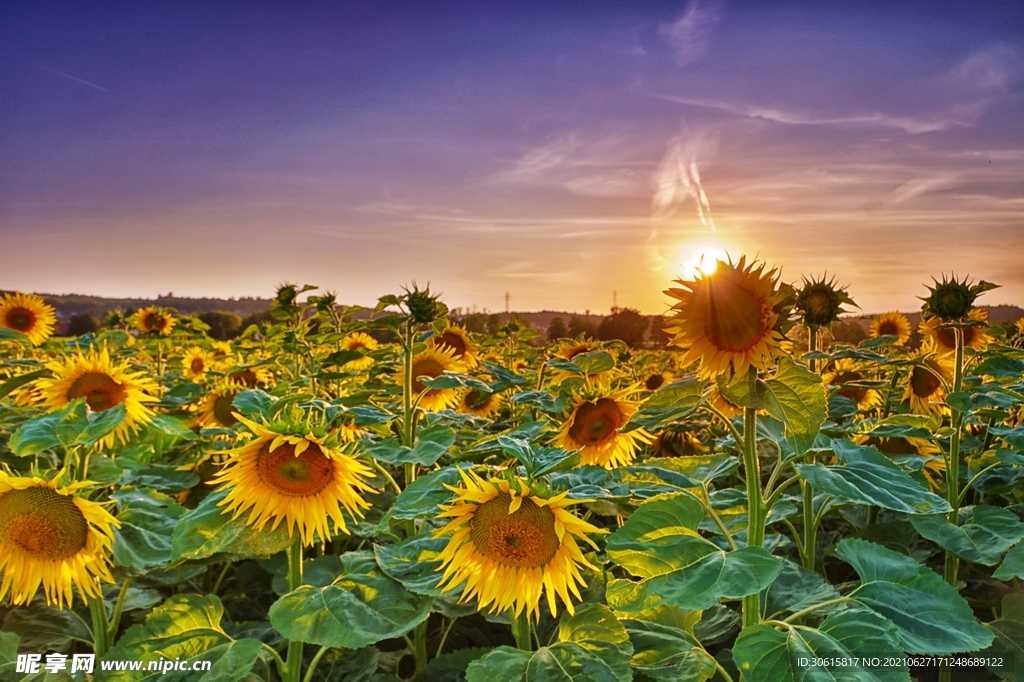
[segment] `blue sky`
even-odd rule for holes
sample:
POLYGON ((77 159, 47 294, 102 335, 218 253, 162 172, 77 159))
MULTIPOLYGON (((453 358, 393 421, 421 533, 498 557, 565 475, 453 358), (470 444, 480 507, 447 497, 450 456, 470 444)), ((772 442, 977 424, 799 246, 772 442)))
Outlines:
POLYGON ((705 254, 758 255, 790 280, 827 271, 844 284, 866 312, 916 308, 931 276, 952 271, 1003 284, 985 302, 1024 303, 1024 105, 1024 15, 1016 3, 760 3, 718 2, 478 4, 350 3, 6 3, 0 17, 0 288, 109 295, 267 295, 285 279, 336 290, 343 301, 366 304, 412 280, 431 283, 454 306, 500 309, 509 291, 514 309, 606 310, 613 301, 652 313, 665 310, 664 288, 705 254))

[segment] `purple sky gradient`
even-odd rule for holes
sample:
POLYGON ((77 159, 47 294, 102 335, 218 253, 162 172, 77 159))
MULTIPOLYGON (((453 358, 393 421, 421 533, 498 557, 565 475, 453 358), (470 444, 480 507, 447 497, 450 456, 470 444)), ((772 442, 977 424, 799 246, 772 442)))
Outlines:
POLYGON ((897 3, 724 2, 478 4, 201 2, 100 4, 7 3, 0 7, 0 289, 108 295, 268 296, 285 279, 335 290, 343 302, 366 304, 414 279, 442 292, 450 306, 502 309, 510 291, 513 309, 607 310, 613 300, 652 314, 666 309, 665 287, 703 252, 759 256, 792 280, 829 271, 867 312, 917 308, 931 277, 950 271, 1003 284, 983 302, 1024 304, 1024 15, 1017 2, 934 3, 915 9, 897 3))

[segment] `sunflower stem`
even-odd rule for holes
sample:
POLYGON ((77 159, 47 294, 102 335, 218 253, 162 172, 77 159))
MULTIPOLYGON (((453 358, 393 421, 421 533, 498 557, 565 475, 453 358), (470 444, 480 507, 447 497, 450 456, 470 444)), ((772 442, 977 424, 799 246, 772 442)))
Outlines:
MULTIPOLYGON (((959 468, 961 431, 963 419, 963 412, 951 406, 951 425, 953 429, 950 442, 949 456, 946 467, 947 487, 947 499, 951 508, 947 518, 950 524, 959 525, 960 492, 959 487, 959 468)), ((963 367, 964 343, 963 330, 958 326, 953 328, 955 341, 955 355, 953 392, 961 392, 963 377, 963 367)), ((955 588, 957 584, 959 561, 955 554, 947 550, 945 554, 944 575, 946 582, 955 588)), ((949 682, 952 678, 952 668, 945 662, 939 670, 939 682, 949 682)))
POLYGON ((89 597, 88 602, 92 621, 93 641, 94 652, 97 657, 101 657, 106 654, 109 648, 108 623, 106 617, 102 593, 98 596, 89 597))
MULTIPOLYGON (((748 510, 747 546, 763 547, 764 539, 766 515, 764 502, 762 494, 760 465, 756 445, 756 408, 744 407, 743 456, 747 490, 748 510)), ((760 593, 754 593, 743 598, 743 628, 757 625, 760 621, 760 593)), ((751 382, 756 382, 756 368, 750 367, 749 374, 751 382)))
MULTIPOLYGON (((817 524, 815 520, 813 505, 814 492, 812 487, 806 480, 802 480, 800 484, 803 502, 803 526, 804 536, 800 551, 801 563, 805 569, 814 572, 816 563, 816 540, 817 524)), ((809 352, 817 351, 818 327, 812 325, 809 334, 809 352)), ((811 372, 817 372, 817 363, 815 359, 810 359, 809 364, 811 372)), ((812 465, 814 461, 812 457, 811 461, 812 465)))
POLYGON ((525 609, 520 613, 513 616, 511 625, 513 636, 519 649, 525 651, 532 651, 531 627, 528 614, 525 609))
POLYGON ((109 621, 108 634, 108 639, 111 645, 116 637, 119 627, 124 604, 128 590, 132 581, 132 577, 130 576, 123 581, 116 600, 114 610, 109 621))
MULTIPOLYGON (((295 532, 291 547, 287 550, 288 568, 289 591, 294 591, 301 587, 303 576, 302 538, 300 533, 295 532)), ((303 651, 303 642, 289 641, 287 649, 285 682, 300 682, 303 651)))
POLYGON ((415 627, 413 634, 413 651, 415 662, 415 668, 416 676, 420 674, 426 666, 428 662, 427 643, 427 620, 415 627))

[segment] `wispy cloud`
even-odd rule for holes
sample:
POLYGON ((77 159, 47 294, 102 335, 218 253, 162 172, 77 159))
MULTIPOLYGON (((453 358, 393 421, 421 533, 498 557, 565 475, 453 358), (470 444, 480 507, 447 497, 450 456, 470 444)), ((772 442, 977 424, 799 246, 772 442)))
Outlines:
POLYGON ((712 29, 720 17, 720 5, 716 3, 709 3, 693 0, 675 21, 660 26, 659 32, 675 53, 676 62, 681 66, 685 66, 698 60, 706 54, 712 29))
POLYGON ((656 219, 664 219, 675 213, 688 199, 692 198, 695 204, 697 215, 702 225, 709 228, 713 232, 717 231, 712 217, 709 199, 702 185, 697 163, 697 153, 694 139, 684 131, 671 139, 656 175, 656 190, 652 200, 656 219))
POLYGON ((708 108, 726 112, 738 116, 765 120, 788 125, 812 125, 869 126, 901 129, 912 134, 927 133, 959 126, 964 127, 971 125, 972 120, 958 120, 954 118, 944 117, 930 119, 926 118, 900 117, 877 112, 844 116, 824 116, 752 104, 736 103, 720 100, 679 96, 660 93, 647 92, 646 95, 660 99, 698 107, 708 108))
POLYGON ((105 92, 109 92, 109 89, 91 82, 63 72, 38 64, 32 64, 35 66, 43 70, 79 83, 105 92))

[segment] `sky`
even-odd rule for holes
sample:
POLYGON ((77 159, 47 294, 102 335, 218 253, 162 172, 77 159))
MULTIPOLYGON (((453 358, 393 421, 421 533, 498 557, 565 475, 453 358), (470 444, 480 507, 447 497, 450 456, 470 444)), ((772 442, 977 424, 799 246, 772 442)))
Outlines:
POLYGON ((917 309, 931 279, 950 272, 1003 285, 981 301, 1024 305, 1024 18, 1017 2, 690 2, 423 3, 351 2, 0 3, 0 289, 113 296, 270 296, 280 282, 310 283, 335 292, 341 302, 366 305, 415 281, 463 309, 511 310, 607 311, 613 304, 661 314, 670 303, 662 290, 716 256, 759 258, 790 282, 827 273, 845 286, 864 312, 917 309))

